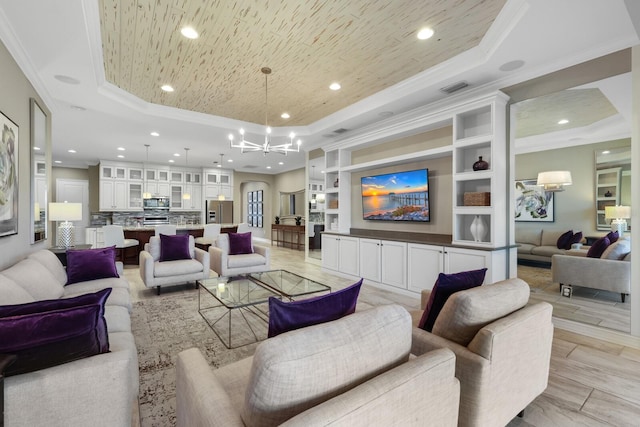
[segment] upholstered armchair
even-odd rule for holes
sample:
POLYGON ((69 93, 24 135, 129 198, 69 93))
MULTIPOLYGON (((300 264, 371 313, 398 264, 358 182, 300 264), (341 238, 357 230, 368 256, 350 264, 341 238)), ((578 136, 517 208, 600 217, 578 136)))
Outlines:
MULTIPOLYGON (((420 355, 438 348, 448 348, 456 354, 456 376, 460 382, 461 391, 460 395, 459 426, 504 426, 524 410, 547 386, 553 333, 552 316, 552 306, 545 302, 527 305, 530 291, 527 283, 519 279, 511 279, 458 292, 449 297, 437 317, 431 333, 414 326, 412 341, 412 354, 420 355)), ((423 307, 429 296, 429 291, 425 291, 423 297, 423 307)), ((415 313, 414 322, 420 317, 420 313, 415 313)))
POLYGON ((195 247, 194 237, 190 235, 179 235, 171 236, 163 235, 161 236, 151 236, 148 244, 144 245, 146 250, 140 252, 139 261, 140 275, 146 287, 151 288, 155 287, 159 296, 162 287, 204 279, 210 277, 210 260, 208 254, 204 251, 195 247), (182 242, 179 247, 164 242, 174 242, 177 240, 182 242))
MULTIPOLYGON (((234 245, 230 241, 229 233, 220 234, 214 245, 209 247, 210 262, 211 268, 220 276, 231 276, 256 272, 267 271, 270 269, 270 247, 252 244, 249 234, 249 244, 252 249, 242 250, 234 250, 234 245)), ((235 236, 240 236, 245 233, 231 233, 235 236)))

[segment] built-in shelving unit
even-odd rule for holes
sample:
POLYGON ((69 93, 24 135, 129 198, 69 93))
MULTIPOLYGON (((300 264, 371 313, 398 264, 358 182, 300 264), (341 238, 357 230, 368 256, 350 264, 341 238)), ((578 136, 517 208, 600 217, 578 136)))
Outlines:
POLYGON ((595 196, 596 204, 596 222, 598 230, 608 230, 612 227, 605 219, 605 207, 610 206, 615 206, 620 204, 621 167, 617 167, 616 168, 600 169, 596 171, 596 192, 595 196))

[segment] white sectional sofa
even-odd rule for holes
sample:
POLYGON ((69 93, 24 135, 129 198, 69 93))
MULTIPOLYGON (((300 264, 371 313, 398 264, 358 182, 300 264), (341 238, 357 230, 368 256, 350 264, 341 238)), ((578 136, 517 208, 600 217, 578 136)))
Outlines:
POLYGON ((22 304, 37 301, 72 297, 109 288, 113 288, 105 306, 105 316, 108 332, 109 352, 44 369, 5 378, 4 422, 6 427, 21 426, 93 426, 131 426, 133 405, 137 405, 139 380, 137 352, 130 322, 131 302, 128 282, 123 278, 111 278, 94 280, 67 285, 67 275, 65 269, 54 253, 47 250, 40 250, 30 254, 27 258, 0 272, 0 305, 22 304))

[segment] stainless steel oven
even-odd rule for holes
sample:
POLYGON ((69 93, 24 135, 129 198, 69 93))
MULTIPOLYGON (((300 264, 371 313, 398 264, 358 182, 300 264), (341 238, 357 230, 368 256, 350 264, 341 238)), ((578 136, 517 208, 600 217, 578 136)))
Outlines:
POLYGON ((147 226, 153 225, 168 224, 170 223, 168 215, 145 215, 144 220, 144 225, 147 226))
POLYGON ((151 197, 153 198, 143 199, 143 205, 144 209, 170 209, 170 201, 169 197, 151 197))

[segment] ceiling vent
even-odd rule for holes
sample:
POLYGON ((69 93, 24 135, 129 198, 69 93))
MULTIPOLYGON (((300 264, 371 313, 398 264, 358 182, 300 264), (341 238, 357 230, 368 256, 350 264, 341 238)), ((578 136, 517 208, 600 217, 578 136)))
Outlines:
POLYGON ((333 131, 336 134, 340 134, 344 133, 348 131, 349 130, 344 128, 340 128, 333 131))
POLYGON ((468 87, 469 85, 468 83, 464 81, 459 81, 461 82, 458 82, 442 88, 440 90, 445 93, 450 94, 451 94, 464 88, 468 87))

